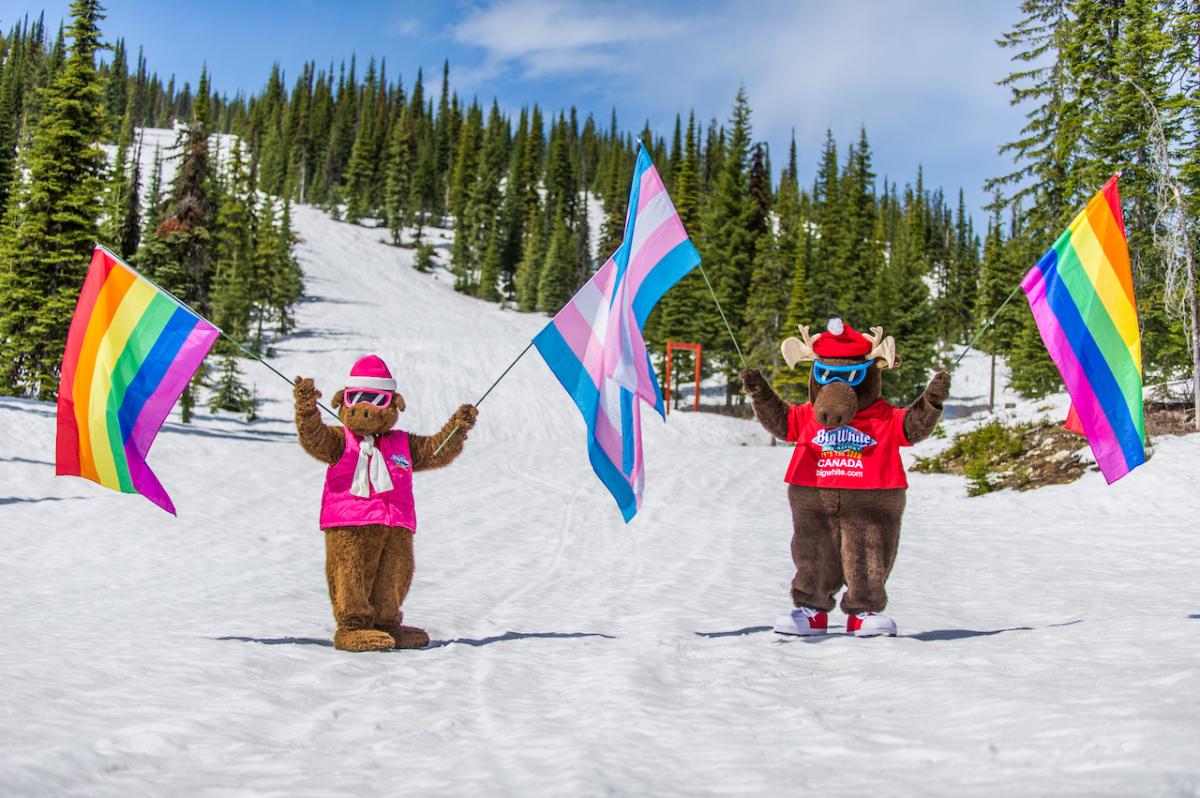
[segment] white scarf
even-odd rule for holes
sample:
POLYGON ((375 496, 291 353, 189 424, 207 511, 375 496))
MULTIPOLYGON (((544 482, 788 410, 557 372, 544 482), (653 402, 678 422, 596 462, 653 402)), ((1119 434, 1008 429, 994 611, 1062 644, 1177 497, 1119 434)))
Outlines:
POLYGON ((375 448, 375 436, 369 434, 362 437, 359 446, 359 454, 350 491, 352 495, 363 498, 369 498, 371 486, 378 493, 389 491, 394 487, 389 474, 384 455, 375 448))

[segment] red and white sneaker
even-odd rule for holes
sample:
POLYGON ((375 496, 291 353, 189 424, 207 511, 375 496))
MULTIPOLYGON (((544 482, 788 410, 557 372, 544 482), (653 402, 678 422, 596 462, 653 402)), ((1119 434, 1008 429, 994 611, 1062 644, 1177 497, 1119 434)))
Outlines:
POLYGON ((894 638, 897 633, 896 623, 886 616, 870 612, 866 612, 847 616, 846 633, 859 637, 889 636, 894 638))
POLYGON ((800 607, 787 614, 780 616, 774 626, 774 632, 781 634, 800 636, 824 635, 827 631, 828 623, 828 613, 806 607, 800 607))

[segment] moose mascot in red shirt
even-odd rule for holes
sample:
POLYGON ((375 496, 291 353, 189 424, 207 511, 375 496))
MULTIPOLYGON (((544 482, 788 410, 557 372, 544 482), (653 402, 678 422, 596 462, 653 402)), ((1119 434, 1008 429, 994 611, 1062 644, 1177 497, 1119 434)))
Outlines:
POLYGON ((896 408, 881 398, 881 369, 896 367, 895 341, 876 326, 865 336, 836 318, 830 320, 828 331, 810 337, 808 327, 800 326, 801 339, 788 338, 781 349, 790 368, 802 362, 812 362, 807 404, 791 405, 780 398, 759 371, 747 368, 739 375, 761 425, 775 437, 797 444, 786 476, 793 525, 792 556, 796 571, 790 588, 794 611, 779 618, 774 628, 777 633, 804 636, 825 634, 838 591, 847 588, 840 605, 847 618, 846 632, 861 637, 896 634, 895 622, 881 614, 887 603, 885 584, 896 557, 907 483, 898 448, 922 441, 934 431, 949 391, 950 379, 946 371, 937 372, 921 396, 906 409, 896 408))

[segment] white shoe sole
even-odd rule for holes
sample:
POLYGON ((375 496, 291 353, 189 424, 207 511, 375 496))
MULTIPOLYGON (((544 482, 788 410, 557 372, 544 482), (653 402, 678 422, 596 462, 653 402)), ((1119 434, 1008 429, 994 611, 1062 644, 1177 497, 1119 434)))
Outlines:
POLYGON ((787 622, 777 622, 772 629, 775 633, 792 636, 819 636, 827 633, 827 628, 810 628, 806 629, 799 627, 791 620, 790 616, 787 616, 787 622))

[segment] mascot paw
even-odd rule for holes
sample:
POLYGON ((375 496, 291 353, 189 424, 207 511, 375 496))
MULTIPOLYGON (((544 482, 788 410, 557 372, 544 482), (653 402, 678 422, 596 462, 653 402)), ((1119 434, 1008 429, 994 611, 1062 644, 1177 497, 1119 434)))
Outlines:
POLYGON ((466 431, 471 429, 475 425, 478 412, 474 406, 463 404, 455 413, 452 420, 455 424, 462 427, 466 431))
POLYGON ((399 625, 386 628, 386 633, 394 639, 396 649, 413 649, 422 648, 430 642, 429 635, 422 629, 410 626, 399 625))
POLYGON ((930 403, 936 407, 941 407, 948 397, 950 389, 950 376, 946 371, 942 370, 937 372, 931 380, 925 392, 926 396, 930 403))
POLYGON ((340 650, 353 652, 388 650, 394 647, 396 642, 390 634, 374 629, 343 630, 338 629, 334 637, 334 647, 340 650))
POLYGON ((742 383, 744 391, 749 394, 753 394, 765 388, 767 384, 765 379, 761 373, 755 369, 743 369, 738 376, 742 383))
POLYGON ((314 382, 311 378, 303 378, 298 376, 295 378, 294 397, 298 404, 302 404, 315 406, 317 401, 321 397, 321 393, 316 389, 314 382))

